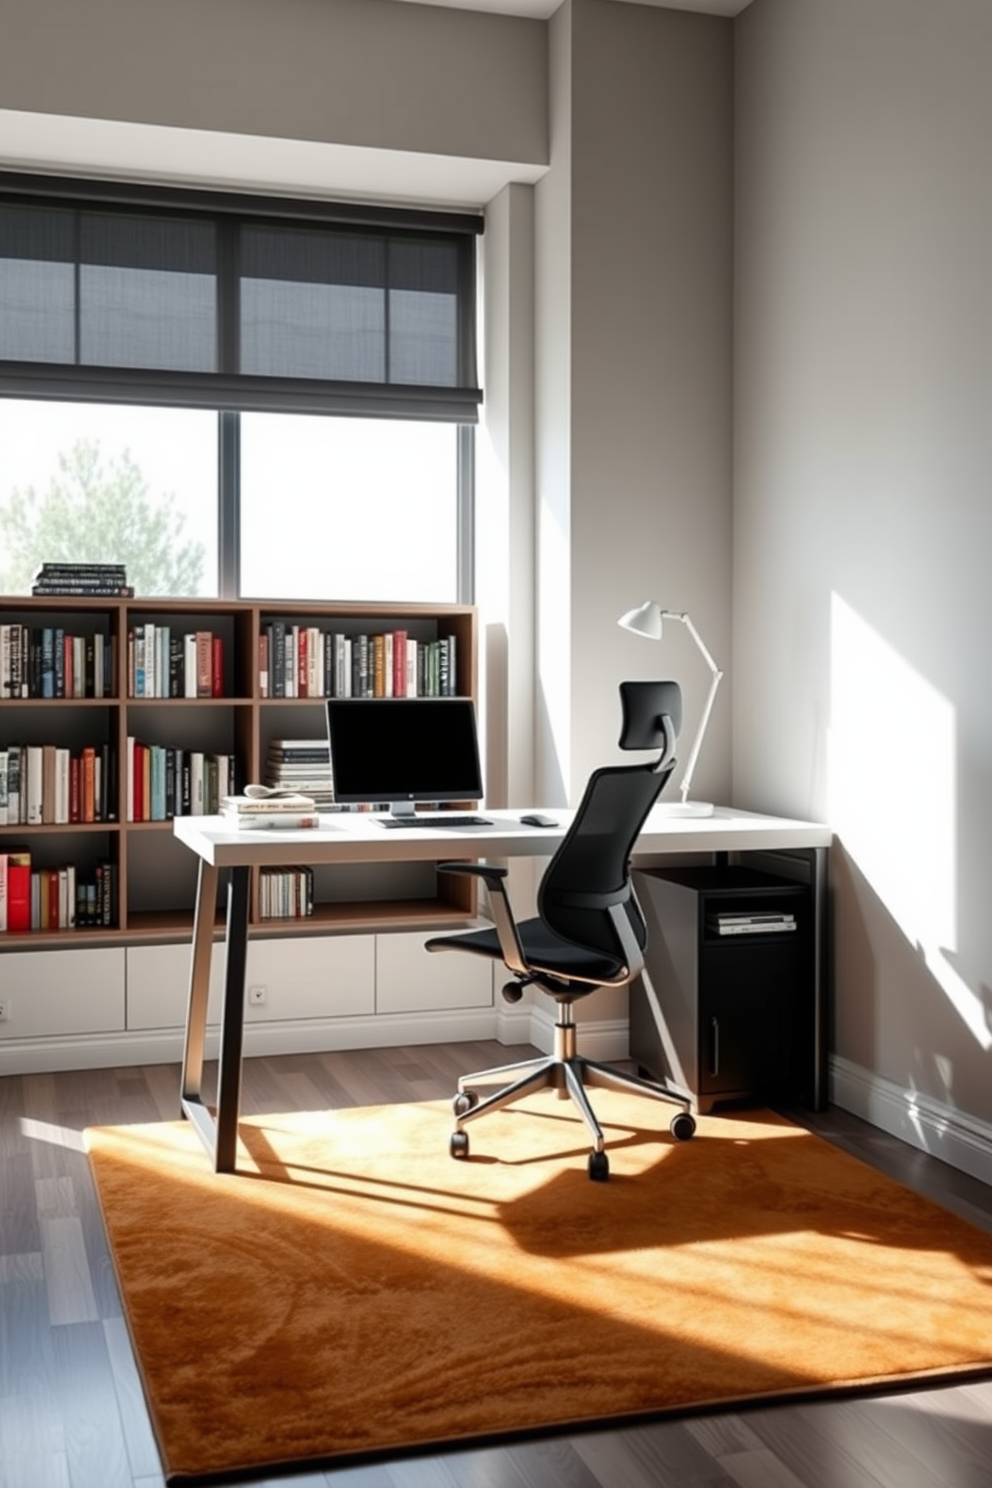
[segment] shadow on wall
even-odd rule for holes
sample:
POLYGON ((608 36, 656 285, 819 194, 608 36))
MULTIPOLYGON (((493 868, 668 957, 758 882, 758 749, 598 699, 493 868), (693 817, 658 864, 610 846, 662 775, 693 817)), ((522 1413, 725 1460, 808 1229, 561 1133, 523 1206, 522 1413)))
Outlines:
POLYGON ((988 1059, 992 1044, 992 992, 986 984, 968 985, 957 972, 954 952, 941 947, 937 953, 911 941, 866 877, 840 837, 831 853, 831 914, 833 949, 833 1020, 830 1052, 891 1083, 987 1121, 992 1120, 992 1093, 989 1089, 988 1059))

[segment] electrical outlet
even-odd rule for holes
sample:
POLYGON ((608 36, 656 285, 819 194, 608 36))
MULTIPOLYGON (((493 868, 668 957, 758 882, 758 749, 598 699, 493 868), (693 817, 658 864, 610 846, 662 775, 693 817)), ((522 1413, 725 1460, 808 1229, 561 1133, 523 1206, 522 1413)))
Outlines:
POLYGON ((0 1000, 0 1021, 4 1021, 9 1019, 11 1012, 11 1006, 9 1000, 0 1000))
POLYGON ((267 988, 263 985, 255 985, 249 987, 248 996, 248 1003, 252 1006, 262 1006, 266 1004, 267 1000, 267 988))

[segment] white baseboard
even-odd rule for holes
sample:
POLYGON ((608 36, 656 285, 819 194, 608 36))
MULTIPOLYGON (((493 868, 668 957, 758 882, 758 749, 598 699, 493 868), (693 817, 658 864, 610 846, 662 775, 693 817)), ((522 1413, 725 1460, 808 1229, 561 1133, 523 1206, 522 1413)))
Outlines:
MULTIPOLYGON (((490 1039, 497 1036, 495 1009, 487 1008, 363 1017, 251 1023, 244 1028, 244 1057, 490 1039)), ((20 1039, 0 1048, 0 1075, 7 1075, 181 1062, 184 1036, 179 1029, 20 1039)), ((205 1040, 205 1059, 218 1058, 219 1030, 209 1026, 205 1040)))
POLYGON ((898 1085, 837 1056, 830 1060, 829 1093, 833 1103, 911 1145, 992 1186, 992 1126, 953 1109, 932 1098, 898 1085))
MULTIPOLYGON (((244 1057, 494 1039, 506 1045, 532 1044, 545 1053, 553 1049, 554 1010, 549 1006, 523 1003, 513 1006, 501 1003, 498 1007, 389 1014, 364 1017, 250 1022, 244 1028, 244 1057)), ((0 1047, 0 1076, 180 1062, 183 1048, 183 1031, 173 1028, 10 1040, 0 1047)), ((578 1042, 581 1053, 606 1062, 628 1059, 628 1029, 626 1019, 579 1024, 578 1042)), ((212 1061, 218 1057, 219 1030, 208 1026, 205 1042, 205 1058, 212 1061)))

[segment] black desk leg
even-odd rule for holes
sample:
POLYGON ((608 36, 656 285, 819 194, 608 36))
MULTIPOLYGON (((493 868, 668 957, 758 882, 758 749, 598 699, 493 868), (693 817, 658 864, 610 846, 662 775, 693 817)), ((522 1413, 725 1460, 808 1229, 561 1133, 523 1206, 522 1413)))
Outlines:
POLYGON ((215 928, 215 912, 218 870, 201 858, 199 863, 198 886, 194 923, 191 968, 181 1080, 181 1112, 196 1125, 209 1151, 214 1150, 214 1122, 202 1102, 202 1083, 213 936, 215 928))
POLYGON ((231 868, 228 892, 225 987, 217 1093, 215 1172, 231 1172, 235 1171, 241 1085, 250 875, 250 867, 231 868))

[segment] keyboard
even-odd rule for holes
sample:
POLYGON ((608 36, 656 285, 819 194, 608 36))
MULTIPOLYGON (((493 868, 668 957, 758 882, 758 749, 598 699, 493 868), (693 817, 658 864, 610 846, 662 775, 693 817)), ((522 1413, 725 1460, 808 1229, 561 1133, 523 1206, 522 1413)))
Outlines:
POLYGON ((426 828, 442 829, 493 825, 492 821, 485 817, 473 814, 449 813, 435 814, 415 814, 408 817, 383 816, 377 819, 383 827, 391 829, 426 828))

